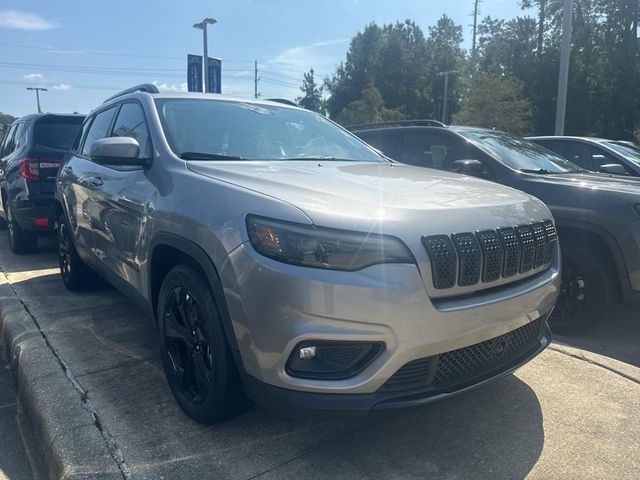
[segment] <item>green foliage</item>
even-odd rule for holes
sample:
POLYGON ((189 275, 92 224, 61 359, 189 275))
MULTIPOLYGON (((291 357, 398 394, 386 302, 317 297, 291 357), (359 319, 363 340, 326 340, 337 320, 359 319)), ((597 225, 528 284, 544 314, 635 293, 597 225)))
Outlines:
POLYGON ((469 93, 459 112, 454 117, 454 123, 464 125, 481 126, 501 130, 520 135, 525 135, 531 133, 531 102, 524 97, 522 90, 522 85, 517 80, 494 73, 476 74, 471 83, 469 93))
MULTIPOLYGON (((534 9, 534 14, 507 20, 485 17, 477 27, 476 50, 473 60, 461 47, 463 29, 445 15, 425 32, 411 20, 388 25, 369 24, 352 39, 345 60, 331 77, 325 80, 326 108, 331 117, 346 123, 396 118, 401 115, 410 118, 441 118, 444 79, 440 72, 455 70, 457 74, 449 76, 448 110, 456 120, 522 132, 530 131, 535 134, 551 134, 554 130, 564 0, 519 0, 523 8, 534 9), (483 101, 482 95, 495 94, 500 99, 496 105, 483 101), (478 106, 483 103, 496 114, 481 113, 478 106), (503 114, 510 120, 502 122, 498 117, 503 114)), ((567 134, 600 136, 631 139, 640 126, 640 45, 638 26, 640 18, 640 0, 574 0, 573 29, 565 130, 567 134)), ((468 0, 470 8, 475 0, 468 0)))
POLYGON ((303 95, 295 100, 302 107, 322 114, 326 113, 325 103, 322 97, 323 93, 323 87, 316 85, 314 73, 313 67, 310 71, 304 74, 303 83, 300 89, 302 91, 303 95))
POLYGON ((346 126, 356 124, 400 120, 405 119, 407 116, 397 109, 389 109, 384 106, 384 102, 382 96, 376 87, 370 86, 361 91, 361 99, 353 101, 344 108, 340 113, 335 116, 335 120, 339 123, 346 126))
POLYGON ((5 134, 8 132, 9 127, 16 119, 17 118, 12 116, 12 115, 0 112, 0 143, 4 138, 5 134))

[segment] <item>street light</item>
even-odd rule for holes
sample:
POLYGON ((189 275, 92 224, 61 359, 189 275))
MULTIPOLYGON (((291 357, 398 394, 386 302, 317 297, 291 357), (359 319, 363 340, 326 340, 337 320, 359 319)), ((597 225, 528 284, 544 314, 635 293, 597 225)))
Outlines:
POLYGON ((207 25, 212 25, 218 22, 215 18, 208 17, 199 22, 194 24, 193 27, 199 29, 203 31, 203 73, 205 89, 204 88, 205 92, 209 92, 209 79, 207 74, 208 60, 207 29, 207 25))
POLYGON ((37 104, 38 113, 41 113, 40 101, 39 96, 39 91, 48 91, 48 89, 47 88, 39 87, 26 87, 26 90, 34 91, 36 92, 37 104))
POLYGON ((440 76, 444 76, 444 95, 443 99, 442 118, 442 122, 446 124, 447 122, 447 112, 448 82, 448 78, 450 74, 454 74, 458 73, 455 69, 450 71, 440 72, 436 75, 440 76))

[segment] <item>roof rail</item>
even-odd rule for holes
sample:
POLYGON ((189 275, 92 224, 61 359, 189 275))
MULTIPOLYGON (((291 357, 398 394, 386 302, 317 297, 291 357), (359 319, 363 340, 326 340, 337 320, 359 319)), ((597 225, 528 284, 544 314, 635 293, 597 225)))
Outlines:
POLYGON ((352 125, 345 127, 349 130, 360 130, 372 127, 406 126, 423 126, 446 127, 444 123, 434 120, 422 119, 416 120, 402 120, 381 122, 367 123, 352 125))
POLYGON ((265 99, 268 101, 280 103, 287 105, 298 107, 299 107, 299 105, 293 101, 287 99, 277 98, 271 98, 269 99, 265 99))
POLYGON ((105 103, 111 100, 124 95, 136 92, 159 93, 159 91, 156 85, 147 83, 148 84, 143 84, 139 85, 123 90, 112 96, 106 99, 103 103, 105 103))

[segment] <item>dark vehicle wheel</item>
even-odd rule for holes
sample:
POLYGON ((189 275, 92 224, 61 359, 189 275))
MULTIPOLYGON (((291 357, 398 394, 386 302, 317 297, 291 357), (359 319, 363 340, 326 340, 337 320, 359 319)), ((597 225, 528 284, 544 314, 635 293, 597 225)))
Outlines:
POLYGON ((33 253, 37 247, 37 234, 23 230, 18 224, 14 216, 10 203, 7 201, 6 208, 7 224, 8 240, 11 251, 17 254, 24 254, 33 253))
POLYGON ((603 314, 605 305, 609 302, 611 287, 609 271, 606 266, 596 254, 586 249, 578 247, 566 247, 562 253, 562 274, 561 291, 554 311, 549 320, 552 331, 562 334, 572 334, 586 330, 599 321, 603 314))
POLYGON ((76 249, 66 220, 64 215, 60 215, 57 224, 58 252, 58 262, 63 282, 66 288, 72 291, 78 291, 83 290, 93 285, 96 279, 96 273, 83 262, 79 256, 76 249))
POLYGON ((158 320, 161 339, 161 355, 169 385, 179 405, 194 420, 204 423, 212 423, 230 418, 244 411, 250 405, 246 398, 230 347, 225 335, 215 300, 207 282, 200 273, 189 265, 183 264, 175 267, 168 273, 162 284, 158 301, 158 320))

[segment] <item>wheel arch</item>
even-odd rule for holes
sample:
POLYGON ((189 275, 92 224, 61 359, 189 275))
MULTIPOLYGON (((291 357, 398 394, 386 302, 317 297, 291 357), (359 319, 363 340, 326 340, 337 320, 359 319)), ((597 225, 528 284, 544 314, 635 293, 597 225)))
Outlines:
MULTIPOLYGON (((206 252, 197 244, 183 237, 170 233, 157 233, 151 243, 148 269, 147 302, 150 315, 157 322, 157 310, 158 296, 162 282, 167 273, 176 265, 182 263, 190 263, 204 275, 208 282, 216 301, 227 340, 234 352, 238 352, 239 348, 227 306, 221 281, 215 264, 206 252)), ((238 362, 240 355, 235 355, 238 362)))
POLYGON ((614 238, 610 238, 608 232, 598 228, 590 228, 582 226, 565 225, 559 224, 557 227, 561 248, 570 249, 572 245, 578 246, 601 255, 608 269, 612 287, 612 297, 621 299, 623 292, 623 287, 622 283, 624 279, 628 278, 623 256, 614 238))

